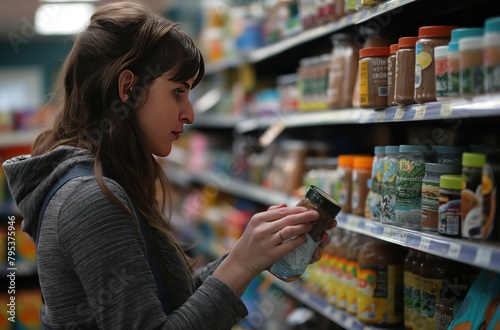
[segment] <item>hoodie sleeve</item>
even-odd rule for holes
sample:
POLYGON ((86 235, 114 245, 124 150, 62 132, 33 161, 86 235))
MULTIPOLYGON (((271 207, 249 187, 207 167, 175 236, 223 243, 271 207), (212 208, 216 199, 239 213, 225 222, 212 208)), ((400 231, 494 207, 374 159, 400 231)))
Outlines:
MULTIPOLYGON (((157 296, 155 282, 147 261, 145 246, 137 222, 104 194, 94 179, 86 179, 71 189, 71 193, 65 200, 61 208, 58 225, 58 241, 60 248, 69 264, 81 283, 94 318, 101 329, 229 329, 248 313, 244 304, 231 288, 215 278, 208 276, 189 299, 179 308, 167 316, 163 313, 161 304, 157 296)), ((108 185, 113 193, 127 206, 127 198, 122 189, 112 181, 108 181, 108 185)))

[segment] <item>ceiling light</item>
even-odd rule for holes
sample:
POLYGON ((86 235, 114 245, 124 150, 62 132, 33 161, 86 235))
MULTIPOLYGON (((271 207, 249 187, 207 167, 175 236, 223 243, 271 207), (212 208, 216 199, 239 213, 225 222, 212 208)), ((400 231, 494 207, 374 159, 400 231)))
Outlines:
POLYGON ((89 3, 59 3, 53 2, 40 5, 35 15, 35 29, 37 33, 44 35, 68 35, 75 34, 85 29, 89 22, 91 16, 95 9, 95 6, 89 3))

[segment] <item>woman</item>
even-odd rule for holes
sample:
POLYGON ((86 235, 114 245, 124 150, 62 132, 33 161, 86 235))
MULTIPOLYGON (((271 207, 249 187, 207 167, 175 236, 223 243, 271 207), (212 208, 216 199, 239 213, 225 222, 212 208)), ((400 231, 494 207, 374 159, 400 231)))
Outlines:
MULTIPOLYGON (((45 302, 40 316, 46 328, 57 329, 229 329, 248 313, 240 297, 253 278, 286 253, 300 246, 319 213, 299 207, 275 206, 252 217, 243 235, 230 252, 195 275, 192 274, 192 263, 174 239, 173 228, 163 216, 165 207, 163 201, 168 200, 166 177, 155 158, 168 156, 173 143, 182 134, 184 125, 193 123, 194 115, 187 93, 203 79, 204 67, 202 56, 190 38, 174 24, 154 14, 141 4, 127 2, 104 5, 95 11, 87 28, 77 36, 73 47, 64 64, 59 81, 60 111, 52 129, 40 135, 34 143, 32 155, 17 157, 4 163, 10 189, 24 217, 23 230, 37 240, 37 257, 39 280, 45 302), (141 232, 141 220, 146 224, 157 261, 170 309, 165 312, 148 258, 148 244, 141 232), (42 217, 42 223, 37 220, 44 200, 55 183, 76 164, 91 167, 91 174, 71 179, 60 187, 49 200, 42 217), (286 238, 298 237, 283 243, 286 238)), ((317 250, 313 261, 320 258, 317 250)))

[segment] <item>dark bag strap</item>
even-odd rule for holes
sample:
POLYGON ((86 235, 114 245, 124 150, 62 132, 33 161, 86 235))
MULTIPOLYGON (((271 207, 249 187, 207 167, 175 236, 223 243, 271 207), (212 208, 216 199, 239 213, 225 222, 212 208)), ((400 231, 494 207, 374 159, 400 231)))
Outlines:
MULTIPOLYGON (((148 262, 154 277, 158 293, 159 298, 162 304, 163 310, 166 315, 170 314, 172 308, 170 299, 165 288, 160 268, 153 249, 150 235, 152 234, 143 218, 141 214, 133 203, 133 211, 138 220, 140 228, 146 247, 148 262)), ((92 168, 88 165, 79 164, 73 167, 54 184, 46 196, 39 213, 36 233, 35 234, 35 243, 38 244, 39 235, 44 214, 47 206, 52 197, 57 191, 61 187, 70 180, 77 177, 84 176, 94 175, 92 168)))

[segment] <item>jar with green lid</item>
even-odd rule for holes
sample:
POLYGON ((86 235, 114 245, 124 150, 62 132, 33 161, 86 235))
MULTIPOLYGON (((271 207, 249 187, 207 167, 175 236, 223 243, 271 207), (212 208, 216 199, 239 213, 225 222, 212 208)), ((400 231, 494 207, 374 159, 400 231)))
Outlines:
POLYGON ((438 222, 439 216, 438 214, 439 204, 440 175, 452 174, 461 175, 461 166, 448 165, 433 163, 425 163, 425 174, 422 181, 421 214, 421 229, 429 231, 438 231, 438 222))
POLYGON ((425 146, 417 145, 401 145, 399 149, 396 177, 396 203, 395 207, 396 219, 396 225, 413 229, 420 229, 421 211, 421 197, 422 182, 425 172, 425 146))
POLYGON ((457 237, 461 237, 461 193, 463 185, 463 179, 461 175, 441 175, 440 180, 438 219, 438 233, 445 236, 457 237))
POLYGON ((462 175, 465 186, 461 193, 461 208, 462 226, 461 231, 462 237, 477 239, 482 239, 482 178, 483 168, 486 163, 486 155, 482 153, 463 153, 462 160, 462 175))
POLYGON ((484 58, 485 78, 485 93, 496 93, 500 92, 500 16, 487 19, 484 24, 484 48, 485 54, 484 58))
POLYGON ((312 229, 306 235, 306 242, 294 250, 286 254, 268 268, 268 271, 281 280, 289 282, 297 279, 303 274, 310 262, 314 252, 321 242, 322 235, 325 233, 330 224, 334 221, 341 208, 340 204, 324 191, 314 186, 310 186, 302 198, 296 205, 301 206, 311 210, 317 210, 320 218, 312 222, 312 229))
POLYGON ((381 204, 380 221, 383 223, 392 224, 396 223, 395 207, 396 201, 396 187, 397 157, 399 153, 399 146, 385 146, 385 153, 384 162, 383 179, 381 189, 381 204))

